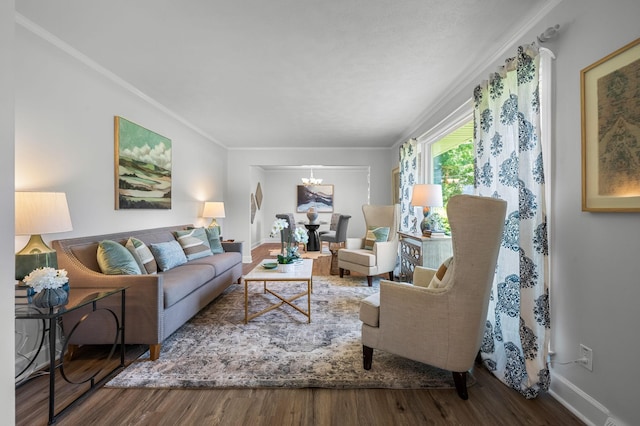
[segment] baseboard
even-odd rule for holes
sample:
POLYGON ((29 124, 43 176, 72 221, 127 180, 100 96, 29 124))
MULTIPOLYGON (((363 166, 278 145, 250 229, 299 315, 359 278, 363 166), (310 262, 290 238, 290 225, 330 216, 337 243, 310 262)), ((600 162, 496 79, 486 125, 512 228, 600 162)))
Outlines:
POLYGON ((595 399, 583 391, 563 376, 556 374, 552 370, 551 375, 551 384, 549 392, 555 399, 587 425, 596 426, 601 426, 605 424, 610 415, 609 410, 595 399))

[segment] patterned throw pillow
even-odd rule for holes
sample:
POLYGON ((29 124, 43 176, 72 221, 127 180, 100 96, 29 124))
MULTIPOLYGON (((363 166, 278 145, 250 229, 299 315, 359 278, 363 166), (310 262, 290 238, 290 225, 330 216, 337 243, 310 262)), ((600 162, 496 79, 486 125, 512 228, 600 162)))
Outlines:
POLYGON ((390 228, 388 227, 369 226, 368 230, 366 235, 364 248, 368 250, 373 250, 374 243, 379 242, 386 242, 388 239, 390 228))
POLYGON ((452 276, 454 266, 453 257, 450 257, 444 261, 437 270, 427 288, 437 289, 446 288, 452 276))
POLYGON ((157 274, 157 264, 150 250, 144 242, 134 237, 130 237, 125 245, 125 246, 131 253, 138 264, 143 274, 157 274))
POLYGON ((220 240, 219 227, 212 227, 210 228, 206 228, 206 235, 207 235, 211 250, 213 254, 217 254, 224 253, 224 250, 220 240))
POLYGON ((110 275, 138 275, 142 273, 141 270, 132 254, 121 244, 115 241, 109 240, 104 240, 99 242, 97 252, 97 261, 103 274, 110 275))
POLYGON ((174 234, 177 240, 180 244, 188 260, 192 260, 212 255, 213 254, 210 248, 210 244, 204 228, 195 228, 181 231, 175 231, 174 234))
POLYGON ((167 242, 154 244, 150 244, 150 249, 153 254, 158 266, 161 271, 166 271, 183 264, 187 262, 186 256, 180 244, 176 240, 167 242))

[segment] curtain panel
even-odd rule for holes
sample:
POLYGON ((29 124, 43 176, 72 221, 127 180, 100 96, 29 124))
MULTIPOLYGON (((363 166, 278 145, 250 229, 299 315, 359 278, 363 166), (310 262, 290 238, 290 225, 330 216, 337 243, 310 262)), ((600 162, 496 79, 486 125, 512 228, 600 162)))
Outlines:
POLYGON ((419 146, 416 139, 411 139, 400 145, 400 160, 399 164, 400 170, 400 231, 410 233, 419 233, 419 223, 418 218, 415 212, 415 208, 411 206, 411 199, 413 187, 418 182, 419 166, 419 146))
POLYGON ((550 332, 548 275, 549 269, 544 167, 540 122, 540 92, 539 88, 540 56, 536 45, 519 46, 517 56, 506 61, 502 67, 474 90, 475 187, 478 195, 505 199, 508 203, 505 229, 493 286, 481 352, 483 362, 499 379, 528 398, 535 398, 540 391, 549 389, 549 372, 547 363, 548 341, 550 332))

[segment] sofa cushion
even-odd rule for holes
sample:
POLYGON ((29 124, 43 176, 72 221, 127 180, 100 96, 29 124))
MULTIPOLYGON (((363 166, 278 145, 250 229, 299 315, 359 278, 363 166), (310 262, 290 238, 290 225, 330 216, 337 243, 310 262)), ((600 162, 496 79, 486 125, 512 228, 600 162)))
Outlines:
POLYGON ((389 227, 369 226, 366 234, 364 248, 368 250, 373 250, 374 244, 377 242, 384 242, 388 240, 390 229, 389 227))
POLYGON ((150 250, 144 242, 134 237, 130 237, 125 245, 125 246, 131 253, 138 264, 142 273, 145 274, 157 274, 157 264, 150 250))
POLYGON ((213 254, 217 254, 224 253, 223 247, 221 243, 219 232, 219 227, 213 227, 209 228, 205 228, 207 237, 208 237, 210 247, 213 254))
POLYGON ((359 319, 364 323, 370 326, 375 327, 379 326, 380 295, 379 292, 369 296, 361 301, 360 304, 359 319))
POLYGON ((130 251, 121 244, 115 241, 109 240, 104 240, 99 242, 96 255, 98 263, 103 274, 110 275, 138 275, 142 273, 138 264, 130 251))
POLYGON ((204 228, 194 228, 192 229, 179 231, 175 231, 174 235, 184 251, 188 261, 211 255, 213 254, 210 248, 210 244, 204 228))
POLYGON ((194 265, 189 263, 162 273, 163 279, 164 307, 167 308, 173 305, 188 296, 204 284, 211 280, 215 277, 215 269, 207 264, 194 265))
POLYGON ((151 244, 150 248, 152 252, 160 270, 163 271, 167 271, 175 267, 183 264, 187 262, 186 256, 180 244, 176 240, 172 241, 154 244, 151 244))
POLYGON ((226 253, 219 254, 212 256, 205 257, 189 262, 189 264, 202 265, 209 265, 215 269, 216 276, 218 276, 242 262, 242 257, 241 253, 237 252, 224 252, 226 253))

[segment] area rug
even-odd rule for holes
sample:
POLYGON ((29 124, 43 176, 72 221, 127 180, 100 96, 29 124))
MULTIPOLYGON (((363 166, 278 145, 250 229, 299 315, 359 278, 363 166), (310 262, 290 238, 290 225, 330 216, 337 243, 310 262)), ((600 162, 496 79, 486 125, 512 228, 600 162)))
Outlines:
MULTIPOLYGON (((150 361, 147 352, 108 383, 106 387, 179 388, 263 388, 267 387, 288 388, 316 387, 329 388, 396 388, 401 389, 454 388, 451 373, 378 350, 374 351, 372 370, 367 371, 362 368, 361 323, 358 318, 359 301, 379 290, 379 279, 375 279, 373 288, 366 287, 366 277, 348 277, 314 276, 310 324, 305 316, 286 305, 273 310, 244 324, 244 285, 233 285, 212 303, 163 342, 160 358, 156 361, 150 361)), ((273 302, 273 296, 263 293, 261 284, 251 284, 249 291, 250 312, 256 312, 273 302)), ((268 286, 285 294, 298 294, 303 284, 284 283, 273 283, 268 286)), ((306 296, 293 302, 306 310, 306 296)))

